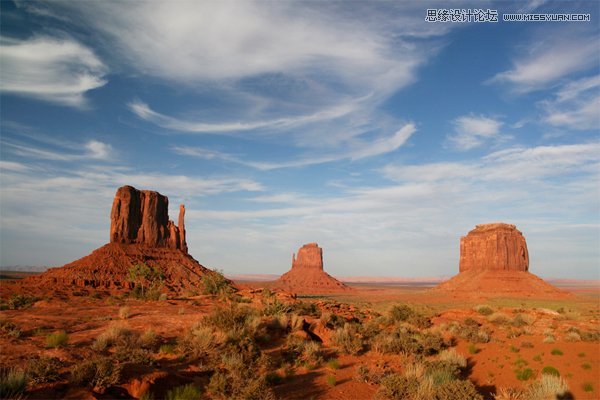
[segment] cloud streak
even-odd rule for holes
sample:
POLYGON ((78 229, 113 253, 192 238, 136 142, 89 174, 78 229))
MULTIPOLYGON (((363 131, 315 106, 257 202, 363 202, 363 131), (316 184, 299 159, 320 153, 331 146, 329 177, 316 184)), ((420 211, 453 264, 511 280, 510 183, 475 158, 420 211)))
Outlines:
POLYGON ((107 72, 107 68, 93 51, 74 40, 67 38, 60 39, 46 36, 39 36, 23 40, 4 37, 0 39, 1 64, 0 73, 0 90, 3 92, 77 108, 85 108, 88 104, 84 94, 89 91, 104 86, 107 82, 104 78, 107 72))
POLYGON ((453 122, 455 132, 446 137, 454 147, 461 151, 465 151, 480 147, 492 141, 508 140, 508 135, 500 135, 500 129, 503 124, 499 120, 489 117, 470 114, 456 118, 453 122))

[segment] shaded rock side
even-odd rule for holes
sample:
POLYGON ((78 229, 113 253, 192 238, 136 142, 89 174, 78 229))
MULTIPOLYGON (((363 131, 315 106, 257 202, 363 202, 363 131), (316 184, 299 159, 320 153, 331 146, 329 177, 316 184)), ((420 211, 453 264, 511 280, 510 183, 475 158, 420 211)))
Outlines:
POLYGON ((503 223, 480 224, 465 236, 461 238, 460 245, 460 251, 459 272, 474 270, 528 271, 529 263, 529 258, 528 251, 525 239, 522 233, 513 225, 503 223))
POLYGON ((122 186, 117 191, 113 202, 111 214, 110 243, 138 244, 150 247, 164 247, 182 250, 187 253, 187 246, 185 238, 184 218, 185 206, 180 206, 179 227, 168 219, 168 198, 155 191, 143 190, 138 190, 130 186, 122 186))
POLYGON ((293 255, 292 260, 292 268, 284 274, 275 282, 274 286, 283 290, 295 293, 309 294, 328 293, 351 290, 351 288, 326 273, 323 268, 323 254, 322 249, 315 243, 310 243, 303 246, 298 250, 297 255, 293 255))

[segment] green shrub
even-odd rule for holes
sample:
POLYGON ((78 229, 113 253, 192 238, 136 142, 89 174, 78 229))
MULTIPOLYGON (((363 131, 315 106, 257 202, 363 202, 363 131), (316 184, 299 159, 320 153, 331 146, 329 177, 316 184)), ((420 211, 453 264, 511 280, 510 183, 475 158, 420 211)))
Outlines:
POLYGON ((30 308, 37 300, 38 302, 39 298, 34 296, 28 295, 13 294, 7 301, 7 308, 12 310, 30 308))
POLYGON ((64 347, 68 342, 68 334, 64 331, 59 331, 61 332, 56 332, 48 335, 46 338, 46 347, 49 348, 64 347))
POLYGON ((450 350, 445 350, 439 353, 437 360, 454 365, 462 369, 467 368, 467 360, 463 355, 459 354, 453 349, 448 349, 450 350))
POLYGON ((57 381, 60 377, 59 369, 60 369, 62 365, 58 358, 43 357, 30 359, 27 368, 27 375, 30 381, 34 384, 57 381))
POLYGON ((332 369, 336 370, 340 368, 340 365, 338 360, 336 359, 332 359, 328 361, 327 366, 332 369))
POLYGON ((128 273, 128 277, 129 281, 134 283, 134 287, 131 293, 133 297, 144 300, 158 300, 161 294, 160 291, 164 278, 164 274, 159 269, 149 266, 144 263, 140 263, 129 268, 128 273))
POLYGON ((521 347, 524 348, 532 348, 534 347, 533 343, 532 343, 528 341, 524 341, 522 342, 521 343, 521 347))
POLYGON ((0 332, 2 336, 5 336, 10 338, 17 339, 21 336, 22 332, 18 326, 14 323, 1 318, 0 323, 0 332))
POLYGON ((529 368, 524 368, 526 369, 515 371, 516 377, 519 380, 524 381, 528 380, 532 377, 533 373, 533 370, 529 368))
POLYGON ((25 372, 21 370, 14 368, 7 369, 0 369, 0 398, 16 398, 24 392, 27 384, 27 376, 25 372))
POLYGON ((589 393, 594 391, 593 384, 591 383, 587 382, 582 385, 582 390, 583 388, 584 392, 589 393))
POLYGON ((177 350, 178 352, 187 356, 192 359, 196 359, 204 357, 208 355, 216 348, 215 337, 211 328, 200 324, 193 326, 187 334, 179 338, 177 344, 177 350))
POLYGON ((433 400, 483 400, 483 397, 478 393, 476 388, 470 380, 451 380, 434 387, 433 396, 429 397, 433 400))
POLYGON ((388 313, 390 321, 393 323, 400 322, 407 322, 419 328, 424 329, 428 328, 432 325, 429 319, 424 315, 416 311, 412 307, 402 304, 392 306, 388 313))
POLYGON ((289 313, 292 309, 292 307, 281 302, 276 298, 272 301, 263 302, 262 314, 268 316, 283 314, 289 313))
POLYGON ((493 313, 493 309, 490 307, 486 305, 479 305, 475 307, 475 311, 482 315, 486 315, 484 316, 490 315, 493 313))
POLYGON ((555 375, 542 374, 539 379, 532 383, 527 389, 525 393, 525 398, 528 400, 535 400, 558 399, 565 398, 569 391, 569 388, 566 382, 561 377, 553 376, 555 375))
POLYGON ((513 319, 511 323, 513 325, 511 326, 519 327, 531 325, 534 321, 534 319, 532 316, 525 314, 517 314, 513 319))
POLYGON ((159 348, 159 352, 165 354, 173 354, 174 352, 175 346, 172 344, 168 343, 166 344, 162 344, 159 348))
POLYGON ((516 353, 520 352, 520 349, 517 347, 513 345, 510 346, 510 351, 516 353))
POLYGON ((335 386, 337 382, 336 377, 332 375, 328 375, 326 379, 329 386, 335 386))
POLYGON ((551 375, 560 376, 560 374, 558 370, 555 367, 551 366, 545 366, 542 370, 542 374, 547 374, 551 375))
POLYGON ((222 271, 217 270, 213 270, 205 274, 202 278, 201 285, 202 293, 206 295, 225 295, 230 294, 233 290, 228 280, 223 275, 222 271))
POLYGON ((88 384, 95 390, 100 390, 105 389, 118 383, 121 375, 121 366, 114 364, 111 358, 107 357, 98 357, 75 365, 71 371, 71 382, 80 386, 88 384))
POLYGON ((347 354, 351 354, 355 355, 360 353, 363 349, 364 345, 361 339, 358 335, 358 327, 356 324, 352 324, 346 323, 343 328, 338 328, 332 336, 332 342, 340 348, 343 352, 347 354))
POLYGON ((397 374, 391 374, 381 379, 380 386, 377 393, 381 398, 399 400, 411 400, 415 398, 419 390, 419 380, 414 377, 407 377, 397 374))
POLYGON ((179 386, 168 391, 165 396, 165 400, 195 400, 199 399, 201 395, 201 391, 197 387, 192 384, 186 384, 188 385, 179 386))
POLYGON ((317 318, 321 316, 321 312, 315 303, 300 301, 290 306, 293 308, 290 310, 300 315, 305 315, 312 316, 317 318))
POLYGON ((563 355, 563 353, 560 349, 556 348, 554 348, 551 350, 551 354, 554 355, 563 355))
POLYGON ((510 323, 510 319, 508 315, 501 313, 497 312, 488 316, 488 321, 496 325, 506 325, 510 323))
POLYGON ((105 350, 116 343, 126 340, 130 336, 132 335, 132 332, 128 329, 119 325, 112 325, 107 328, 103 333, 98 336, 92 345, 92 349, 97 351, 101 351, 105 350))
POLYGON ((583 369, 588 370, 592 368, 592 365, 591 364, 586 362, 587 363, 583 363, 581 366, 583 369))
POLYGON ((468 348, 468 352, 471 354, 476 354, 480 351, 475 344, 469 344, 468 348))

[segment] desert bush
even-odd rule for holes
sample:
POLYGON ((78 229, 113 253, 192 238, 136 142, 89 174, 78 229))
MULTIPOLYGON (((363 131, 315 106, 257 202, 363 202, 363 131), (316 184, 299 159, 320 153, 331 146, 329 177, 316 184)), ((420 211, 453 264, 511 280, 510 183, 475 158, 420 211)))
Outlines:
POLYGON ((360 382, 369 383, 371 382, 371 379, 370 372, 368 367, 364 365, 361 365, 357 368, 356 373, 356 380, 360 382))
POLYGON ((302 353, 302 358, 306 361, 311 363, 318 364, 323 361, 323 356, 321 346, 320 344, 314 341, 308 341, 304 346, 302 353))
POLYGON ((451 380, 440 384, 441 385, 436 386, 430 398, 433 400, 483 400, 483 396, 478 393, 476 388, 470 380, 451 380))
POLYGON ((268 372, 265 376, 265 381, 268 385, 273 386, 280 384, 283 380, 283 377, 278 373, 274 371, 270 371, 272 372, 268 372))
POLYGON ((323 312, 321 315, 320 319, 322 323, 326 325, 329 329, 332 329, 343 328, 346 322, 345 318, 341 317, 336 314, 328 312, 323 312))
POLYGON ((585 391, 583 392, 589 393, 594 391, 593 384, 589 382, 585 382, 587 383, 582 384, 582 389, 585 391))
POLYGON ((271 301, 264 301, 263 303, 262 314, 266 316, 276 315, 281 314, 285 314, 291 312, 292 308, 291 306, 283 303, 276 298, 271 301))
POLYGON ((233 290, 230 284, 221 271, 215 269, 206 274, 202 278, 201 285, 202 293, 206 295, 226 295, 232 293, 233 290))
POLYGON ((416 396, 419 390, 419 382, 415 377, 410 378, 397 374, 391 374, 381 379, 380 386, 377 392, 377 396, 380 398, 398 400, 413 400, 416 396))
POLYGON ((519 380, 524 381, 528 380, 532 377, 533 373, 533 370, 529 368, 524 368, 526 369, 520 369, 515 371, 516 378, 519 380))
POLYGON ((565 341, 568 342, 577 342, 581 341, 581 337, 579 333, 575 332, 569 332, 565 337, 565 341))
POLYGON ((151 329, 147 329, 139 338, 139 343, 142 348, 151 350, 155 350, 158 344, 160 339, 156 332, 155 332, 151 329))
POLYGON ((476 354, 480 351, 475 344, 469 344, 468 348, 468 352, 471 354, 476 354))
POLYGON ((447 350, 441 351, 437 357, 437 360, 455 365, 461 369, 467 368, 467 360, 463 355, 459 354, 453 349, 449 349, 447 350))
POLYGON ((128 277, 129 281, 134 283, 134 287, 130 294, 134 298, 145 300, 158 300, 161 294, 160 289, 162 286, 164 278, 164 274, 159 269, 149 266, 144 263, 140 263, 129 268, 128 273, 128 277))
POLYGON ((561 377, 553 376, 555 375, 542 374, 539 379, 532 383, 525 392, 525 398, 529 400, 539 400, 556 399, 567 398, 569 391, 568 384, 561 377))
POLYGON ((68 343, 68 334, 64 331, 60 331, 48 335, 46 338, 46 347, 49 348, 63 347, 64 346, 68 343))
POLYGON ((551 366, 545 366, 542 370, 542 374, 547 374, 551 375, 560 376, 560 373, 555 367, 551 366))
POLYGON ((518 313, 513 319, 512 318, 511 325, 517 327, 528 326, 534 323, 534 317, 530 316, 532 315, 518 313))
POLYGON ((328 385, 331 386, 335 386, 337 383, 336 377, 332 375, 328 375, 326 379, 328 385))
POLYGON ((533 343, 532 343, 528 341, 523 341, 520 346, 523 348, 532 348, 534 347, 533 343))
POLYGON ((119 308, 119 318, 121 319, 125 319, 129 318, 130 314, 130 307, 126 306, 119 308))
POLYGON ((388 313, 388 317, 391 323, 406 322, 415 326, 421 329, 425 329, 430 327, 432 325, 428 317, 421 313, 417 311, 412 307, 402 304, 392 306, 388 313))
POLYGON ((596 331, 592 332, 588 331, 583 331, 581 332, 580 333, 580 337, 582 341, 589 342, 596 342, 600 341, 600 332, 596 331))
POLYGON ((232 338, 234 338, 249 333, 249 328, 248 324, 250 321, 256 314, 254 310, 244 306, 239 306, 234 303, 229 306, 215 309, 212 313, 205 317, 202 321, 205 326, 213 327, 227 334, 232 338))
POLYGON ((10 338, 17 339, 21 336, 22 332, 20 328, 14 323, 10 321, 5 321, 7 320, 4 319, 0 320, 0 332, 2 336, 5 336, 10 338))
POLYGON ((35 302, 39 300, 39 298, 34 296, 29 295, 13 294, 7 301, 5 307, 10 310, 23 309, 31 307, 35 302))
POLYGON ((118 325, 111 325, 101 334, 99 335, 91 346, 93 350, 100 351, 105 350, 117 342, 123 340, 132 335, 132 332, 128 329, 122 326, 118 325))
POLYGON ((27 375, 31 383, 36 384, 48 382, 54 382, 60 378, 60 373, 59 371, 62 365, 58 358, 42 357, 30 359, 27 366, 27 375))
POLYGON ((475 311, 482 315, 486 315, 484 316, 490 315, 493 313, 493 309, 490 307, 486 305, 479 305, 475 307, 475 311))
POLYGON ((553 348, 551 351, 551 354, 554 355, 563 355, 563 354, 562 350, 561 350, 557 348, 553 348))
POLYGON ((543 338, 543 343, 554 343, 556 340, 554 336, 555 335, 550 334, 549 335, 545 335, 544 340, 543 338))
POLYGON ((312 316, 317 318, 321 316, 321 312, 315 303, 309 302, 299 301, 291 306, 291 311, 292 311, 300 315, 305 315, 312 316))
POLYGON ((198 324, 193 326, 187 334, 177 340, 177 351, 182 354, 183 354, 192 359, 197 359, 208 356, 216 347, 216 339, 211 328, 198 324))
POLYGON ((486 343, 490 341, 490 334, 488 330, 484 328, 479 326, 477 323, 473 324, 461 324, 455 321, 453 321, 448 328, 449 332, 462 338, 468 341, 476 343, 486 343))
POLYGON ((111 358, 107 357, 98 357, 75 365, 71 371, 71 382, 80 386, 89 385, 96 391, 100 391, 118 383, 121 375, 121 367, 114 364, 111 358))
POLYGON ((509 349, 511 350, 509 351, 516 353, 520 352, 520 349, 517 347, 513 345, 511 345, 509 349))
POLYGON ((303 329, 305 321, 306 320, 302 317, 296 314, 292 314, 289 318, 289 324, 291 331, 295 331, 303 329))
POLYGON ((497 392, 494 396, 494 400, 529 400, 525 398, 525 394, 522 390, 514 388, 499 388, 497 392))
POLYGON ((497 312, 488 316, 488 321, 496 325, 506 325, 510 323, 511 321, 509 316, 503 313, 497 312))
POLYGON ((192 384, 186 384, 188 385, 179 386, 172 389, 167 392, 165 396, 165 400, 195 400, 199 399, 201 395, 201 391, 197 387, 192 384))
POLYGON ((0 398, 4 399, 7 398, 18 398, 25 390, 27 383, 27 376, 25 371, 19 369, 13 368, 6 369, 0 369, 0 398))
POLYGON ((588 370, 592 368, 592 365, 589 363, 583 363, 581 366, 583 369, 588 370))
POLYGON ((359 327, 357 324, 346 323, 343 328, 337 328, 332 337, 332 342, 337 346, 345 353, 354 355, 358 354, 362 351, 364 346, 363 342, 358 333, 359 327))

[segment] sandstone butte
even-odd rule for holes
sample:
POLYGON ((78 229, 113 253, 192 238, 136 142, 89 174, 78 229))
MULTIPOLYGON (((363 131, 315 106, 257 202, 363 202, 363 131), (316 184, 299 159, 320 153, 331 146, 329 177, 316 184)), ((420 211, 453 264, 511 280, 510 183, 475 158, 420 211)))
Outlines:
POLYGON ((331 276, 324 271, 323 264, 323 250, 315 243, 310 243, 302 246, 298 251, 297 256, 293 253, 292 260, 292 268, 284 274, 275 282, 274 287, 290 292, 305 294, 314 294, 340 292, 351 290, 351 288, 331 276))
POLYGON ((24 288, 34 286, 38 290, 48 289, 59 293, 84 289, 128 290, 134 287, 128 276, 129 270, 132 266, 143 263, 161 272, 164 276, 162 291, 174 293, 196 290, 204 274, 211 272, 197 262, 188 252, 184 227, 185 205, 180 205, 178 227, 168 218, 168 198, 155 191, 138 190, 130 186, 122 186, 117 191, 112 205, 111 216, 110 242, 82 258, 58 268, 52 268, 40 275, 25 279, 21 282, 24 288))
POLYGON ((437 286, 434 290, 448 291, 459 295, 472 297, 489 296, 548 297, 561 296, 568 296, 569 294, 551 285, 535 275, 529 272, 529 255, 525 238, 515 225, 501 223, 479 224, 460 240, 459 274, 437 286))

